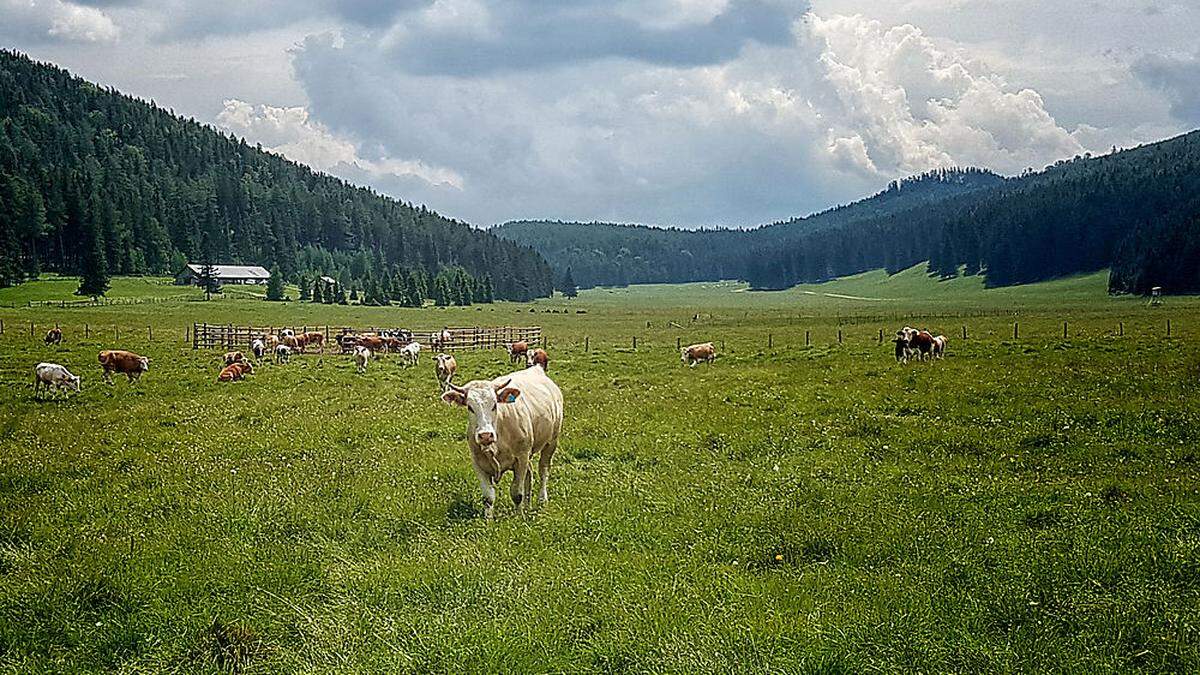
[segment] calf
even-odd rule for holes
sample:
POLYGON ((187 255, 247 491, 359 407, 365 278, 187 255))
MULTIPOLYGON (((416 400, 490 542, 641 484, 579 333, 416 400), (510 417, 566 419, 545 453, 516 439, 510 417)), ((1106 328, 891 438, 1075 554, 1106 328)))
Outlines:
POLYGON ((252 341, 251 346, 251 350, 257 360, 261 360, 266 352, 266 345, 263 339, 259 338, 252 341))
POLYGON ((524 341, 518 341, 511 344, 510 349, 509 348, 510 363, 517 363, 522 360, 525 360, 528 352, 528 344, 524 341))
POLYGON ((526 363, 527 367, 531 367, 535 365, 541 366, 544 371, 548 370, 548 355, 545 350, 540 348, 531 351, 526 354, 526 363))
POLYGON ((38 398, 40 389, 45 389, 48 393, 52 386, 55 392, 65 389, 72 389, 78 392, 81 387, 80 377, 72 374, 62 365, 44 362, 36 365, 34 369, 34 397, 38 398))
POLYGON ((711 364, 715 361, 716 355, 715 347, 712 342, 706 342, 688 346, 681 349, 681 361, 693 367, 698 363, 703 362, 711 364))
POLYGON ((225 365, 227 366, 236 363, 243 362, 246 360, 244 354, 239 351, 232 351, 224 354, 223 359, 225 365))
POLYGON ((103 368, 105 381, 112 384, 112 372, 126 374, 130 382, 138 380, 143 372, 148 372, 149 358, 124 350, 102 350, 98 356, 98 361, 103 368))
POLYGON ((356 364, 357 373, 363 373, 366 371, 368 363, 372 355, 371 350, 366 347, 360 346, 354 346, 353 357, 356 364))
POLYGON ((218 382, 232 382, 242 379, 245 375, 253 373, 253 369, 251 364, 244 362, 235 362, 225 366, 220 373, 218 377, 218 382))
POLYGON ((406 364, 407 365, 416 366, 419 362, 419 358, 422 347, 421 343, 413 341, 409 343, 400 349, 400 353, 406 364))
POLYGON ((523 511, 524 505, 530 501, 532 476, 531 462, 534 455, 539 456, 540 502, 548 502, 548 486, 552 457, 556 449, 563 418, 563 398, 560 390, 541 368, 529 368, 492 381, 480 380, 472 381, 461 387, 451 384, 441 397, 445 402, 466 408, 468 412, 467 440, 471 453, 473 466, 482 490, 485 517, 493 517, 497 484, 505 472, 512 471, 513 479, 510 495, 519 514, 523 511))
POLYGON ((289 362, 292 351, 291 347, 285 344, 280 344, 275 347, 274 355, 276 363, 280 364, 289 362))
POLYGON ((443 393, 448 390, 457 369, 456 359, 452 355, 441 353, 436 356, 435 369, 436 376, 443 393))
POLYGON ((48 346, 52 344, 57 345, 61 345, 63 337, 61 329, 57 326, 56 326, 45 333, 44 344, 48 346))

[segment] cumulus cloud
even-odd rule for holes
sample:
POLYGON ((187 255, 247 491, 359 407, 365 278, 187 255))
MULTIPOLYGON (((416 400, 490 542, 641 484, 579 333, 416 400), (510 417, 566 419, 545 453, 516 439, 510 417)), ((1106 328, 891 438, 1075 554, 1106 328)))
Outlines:
POLYGON ((111 18, 100 9, 62 0, 0 0, 0 36, 10 39, 27 39, 31 37, 47 41, 90 42, 112 42, 118 39, 121 31, 111 18))
POLYGON ((224 108, 216 117, 217 124, 223 128, 262 145, 268 149, 318 170, 335 173, 350 174, 373 181, 397 177, 419 179, 432 186, 462 188, 462 177, 454 171, 428 165, 420 161, 399 159, 384 155, 371 158, 361 156, 355 143, 343 137, 336 136, 322 125, 311 120, 306 109, 302 107, 275 107, 267 105, 256 106, 232 98, 224 102, 224 108))
POLYGON ((1189 124, 1200 124, 1200 54, 1186 55, 1170 55, 1150 54, 1139 59, 1133 66, 1133 72, 1143 83, 1164 93, 1169 101, 1172 115, 1182 122, 1189 124))
POLYGON ((833 151, 845 156, 857 156, 856 163, 869 170, 873 164, 884 173, 913 173, 953 165, 979 165, 1009 172, 1082 151, 1081 144, 1048 113, 1040 95, 1031 89, 1013 90, 997 75, 978 71, 967 59, 939 48, 913 25, 888 26, 857 16, 810 17, 806 31, 823 45, 819 60, 835 92, 836 102, 827 113, 838 139, 833 151), (860 138, 866 156, 854 140, 860 138))

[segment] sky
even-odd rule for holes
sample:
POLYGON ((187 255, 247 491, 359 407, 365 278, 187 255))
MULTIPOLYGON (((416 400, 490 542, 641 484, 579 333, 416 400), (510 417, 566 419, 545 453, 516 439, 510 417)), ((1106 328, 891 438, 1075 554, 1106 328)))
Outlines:
POLYGON ((480 226, 524 218, 629 222, 681 226, 751 226, 814 212, 876 192, 892 180, 936 168, 971 165, 1011 175, 1063 159, 1167 138, 1200 127, 1200 2, 1190 0, 412 0, 0 0, 0 44, 245 138, 310 166, 480 226))

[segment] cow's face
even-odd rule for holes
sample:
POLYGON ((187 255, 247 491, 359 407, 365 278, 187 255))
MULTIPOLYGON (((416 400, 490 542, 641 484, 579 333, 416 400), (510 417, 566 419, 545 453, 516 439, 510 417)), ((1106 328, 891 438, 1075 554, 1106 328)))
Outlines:
POLYGON ((689 349, 685 348, 681 350, 681 361, 686 363, 688 359, 689 349))
POLYGON ((517 400, 521 394, 519 389, 509 386, 509 381, 493 386, 489 383, 475 384, 464 387, 453 386, 441 396, 448 404, 466 407, 471 424, 475 431, 475 442, 484 447, 492 445, 496 442, 495 418, 498 405, 508 404, 517 400))
POLYGON ((140 370, 144 372, 148 371, 149 367, 149 357, 139 357, 139 366, 140 370))
POLYGON ((71 387, 77 392, 81 390, 81 377, 73 375, 68 381, 71 387))

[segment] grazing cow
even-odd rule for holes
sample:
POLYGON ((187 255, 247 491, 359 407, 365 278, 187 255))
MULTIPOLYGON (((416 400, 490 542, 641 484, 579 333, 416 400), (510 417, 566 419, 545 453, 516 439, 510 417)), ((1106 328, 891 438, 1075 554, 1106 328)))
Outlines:
POLYGON ((257 338, 251 342, 251 350, 257 360, 261 360, 266 352, 266 345, 263 339, 257 338))
POLYGON ((457 368, 456 359, 451 355, 444 353, 440 353, 436 356, 435 367, 435 373, 443 393, 448 389, 456 372, 457 368))
POLYGON ((539 456, 540 502, 548 502, 548 486, 552 457, 556 449, 563 418, 563 398, 559 387, 539 368, 529 368, 491 381, 481 380, 472 381, 461 387, 451 384, 441 397, 447 403, 468 408, 467 440, 471 453, 473 466, 482 488, 485 517, 493 517, 497 485, 505 472, 513 471, 511 497, 519 514, 530 500, 532 476, 531 461, 535 454, 539 456))
POLYGON ((706 342, 688 346, 681 349, 681 361, 692 367, 701 362, 705 362, 710 364, 715 361, 716 355, 715 347, 712 342, 706 342))
POLYGON ((277 364, 285 363, 289 362, 291 355, 293 351, 291 347, 286 344, 280 344, 275 347, 274 355, 275 353, 275 360, 277 364))
POLYGON ((223 359, 226 366, 236 363, 243 362, 246 360, 244 354, 239 351, 232 351, 224 354, 223 359))
POLYGON ((280 338, 275 335, 266 335, 263 339, 267 352, 273 353, 275 349, 280 343, 280 338))
POLYGON ((98 361, 103 368, 105 381, 112 384, 112 372, 126 374, 130 382, 138 380, 143 372, 148 372, 149 358, 124 350, 102 350, 98 356, 98 361))
POLYGON ((354 346, 353 356, 358 373, 363 373, 367 370, 367 366, 372 356, 371 350, 363 346, 354 346))
POLYGON ((281 345, 288 347, 290 353, 295 353, 301 351, 297 337, 293 335, 288 336, 283 336, 280 341, 281 345))
POLYGON ((409 343, 400 349, 400 353, 406 365, 415 366, 419 364, 419 358, 422 346, 419 342, 414 341, 409 343))
POLYGON ((323 346, 325 338, 324 334, 318 331, 310 331, 303 334, 304 342, 305 345, 312 345, 318 348, 323 354, 324 348, 323 346))
POLYGON ((218 376, 218 382, 232 382, 242 379, 245 375, 253 373, 253 369, 251 364, 246 362, 235 362, 225 366, 218 376))
POLYGON ((548 353, 543 349, 539 348, 528 352, 526 355, 526 363, 527 367, 531 367, 535 365, 541 366, 543 370, 548 370, 548 353))
POLYGON ((52 344, 57 345, 61 345, 63 337, 61 329, 57 326, 56 326, 45 333, 44 344, 48 346, 52 344))
POLYGON ((34 371, 34 397, 38 398, 40 389, 45 389, 48 393, 52 386, 55 392, 65 389, 72 389, 78 392, 81 387, 80 377, 72 374, 62 365, 44 362, 36 365, 34 371))
POLYGON ((512 344, 509 351, 510 363, 517 363, 522 360, 525 360, 529 349, 528 344, 524 341, 517 341, 512 344))
POLYGON ((295 350, 301 353, 305 353, 305 350, 308 343, 308 339, 307 334, 294 335, 293 340, 295 344, 295 350))
POLYGON ((938 359, 942 359, 945 353, 945 349, 948 343, 948 339, 943 335, 938 335, 933 337, 933 343, 932 356, 938 359))

